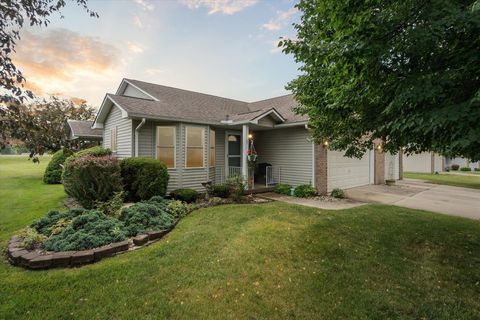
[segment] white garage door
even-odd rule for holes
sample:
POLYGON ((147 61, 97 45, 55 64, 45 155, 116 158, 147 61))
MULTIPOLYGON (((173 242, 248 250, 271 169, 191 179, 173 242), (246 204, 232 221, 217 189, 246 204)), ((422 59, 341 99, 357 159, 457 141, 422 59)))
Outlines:
POLYGON ((417 154, 413 154, 408 156, 404 156, 403 159, 403 167, 404 171, 409 172, 413 172, 430 173, 431 171, 431 153, 424 152, 424 153, 417 154))
POLYGON ((385 171, 385 179, 388 180, 398 180, 399 178, 399 154, 392 155, 391 153, 385 153, 385 163, 384 167, 385 171))
POLYGON ((435 155, 434 162, 434 171, 436 172, 440 172, 444 171, 443 164, 443 157, 439 155, 435 155))
POLYGON ((368 151, 362 159, 343 157, 344 152, 334 151, 328 151, 327 156, 327 189, 330 191, 335 188, 339 188, 344 189, 359 186, 370 184, 370 154, 368 151))

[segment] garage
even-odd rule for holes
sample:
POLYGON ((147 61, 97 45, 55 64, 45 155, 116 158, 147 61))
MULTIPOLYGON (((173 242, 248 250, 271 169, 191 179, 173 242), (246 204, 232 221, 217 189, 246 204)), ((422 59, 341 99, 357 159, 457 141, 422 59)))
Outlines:
POLYGON ((327 188, 328 192, 335 188, 345 189, 369 184, 373 176, 373 159, 371 152, 367 152, 361 159, 345 157, 343 152, 335 151, 328 151, 327 156, 327 188))
POLYGON ((385 176, 384 176, 386 180, 398 180, 400 175, 399 168, 399 155, 398 153, 394 155, 390 153, 385 153, 385 162, 384 166, 385 172, 385 176))
POLYGON ((431 153, 423 152, 425 153, 406 155, 403 158, 403 170, 407 172, 431 173, 432 170, 431 165, 432 164, 431 157, 431 153))

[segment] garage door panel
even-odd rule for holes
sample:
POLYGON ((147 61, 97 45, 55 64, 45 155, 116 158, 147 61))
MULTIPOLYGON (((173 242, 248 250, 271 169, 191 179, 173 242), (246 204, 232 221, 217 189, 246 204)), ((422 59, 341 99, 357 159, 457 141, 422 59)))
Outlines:
POLYGON ((327 156, 327 189, 330 191, 335 188, 345 189, 357 186, 366 185, 370 183, 370 153, 368 153, 361 159, 344 157, 343 152, 335 151, 328 151, 327 156))

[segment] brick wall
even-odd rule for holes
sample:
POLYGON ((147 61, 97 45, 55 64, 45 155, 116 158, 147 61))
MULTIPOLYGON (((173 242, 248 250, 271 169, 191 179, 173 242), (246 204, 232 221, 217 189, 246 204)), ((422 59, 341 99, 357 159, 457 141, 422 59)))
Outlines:
POLYGON ((374 183, 377 184, 384 184, 385 182, 385 155, 382 150, 382 149, 378 147, 381 146, 381 142, 375 142, 374 147, 375 147, 374 154, 374 183))
POLYGON ((323 195, 327 193, 327 150, 324 145, 316 144, 314 150, 315 164, 315 186, 318 193, 323 195))

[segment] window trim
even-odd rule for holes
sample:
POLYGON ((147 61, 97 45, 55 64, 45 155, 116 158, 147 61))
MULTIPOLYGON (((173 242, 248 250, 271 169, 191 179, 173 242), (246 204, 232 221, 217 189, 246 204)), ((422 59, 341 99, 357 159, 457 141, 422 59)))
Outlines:
POLYGON ((118 150, 118 131, 117 126, 115 126, 110 129, 110 148, 112 152, 112 153, 116 153, 118 150))
POLYGON ((186 169, 204 169, 206 168, 205 163, 206 165, 205 152, 205 136, 206 130, 205 132, 205 127, 197 126, 185 126, 185 141, 184 158, 185 156, 184 167, 186 169), (202 166, 200 167, 191 167, 187 166, 188 160, 188 129, 191 128, 198 128, 202 130, 201 140, 202 142, 202 166))
POLYGON ((176 164, 177 156, 177 138, 176 140, 177 132, 177 126, 167 125, 159 125, 155 126, 155 159, 158 160, 158 128, 168 128, 173 129, 173 136, 174 162, 173 160, 174 166, 170 168, 167 167, 167 170, 173 170, 177 168, 176 164))
POLYGON ((210 128, 209 131, 209 155, 208 164, 210 168, 212 168, 216 167, 216 131, 210 128), (211 139, 212 131, 214 136, 213 143, 213 148, 211 144, 211 139), (211 159, 213 153, 213 164, 212 166, 211 159))

